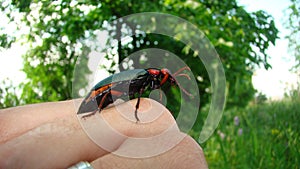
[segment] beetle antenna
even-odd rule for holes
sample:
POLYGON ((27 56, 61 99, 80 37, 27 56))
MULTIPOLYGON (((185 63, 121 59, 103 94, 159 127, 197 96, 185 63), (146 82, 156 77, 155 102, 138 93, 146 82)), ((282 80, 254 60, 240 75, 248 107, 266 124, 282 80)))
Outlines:
POLYGON ((181 90, 187 95, 191 97, 193 97, 193 95, 185 90, 178 82, 177 84, 180 89, 181 90))
MULTIPOLYGON (((187 70, 191 71, 191 69, 187 66, 181 68, 173 74, 173 77, 179 76, 183 76, 189 79, 189 80, 191 79, 189 75, 182 73, 181 73, 183 70, 187 70)), ((180 89, 181 90, 187 95, 191 97, 193 97, 193 95, 188 92, 177 82, 176 82, 178 86, 180 89)))
POLYGON ((173 74, 175 76, 184 70, 189 70, 190 72, 190 68, 188 66, 184 66, 186 67, 181 68, 173 74))
POLYGON ((175 76, 183 76, 190 80, 191 80, 190 76, 186 74, 181 73, 183 74, 178 74, 175 76))

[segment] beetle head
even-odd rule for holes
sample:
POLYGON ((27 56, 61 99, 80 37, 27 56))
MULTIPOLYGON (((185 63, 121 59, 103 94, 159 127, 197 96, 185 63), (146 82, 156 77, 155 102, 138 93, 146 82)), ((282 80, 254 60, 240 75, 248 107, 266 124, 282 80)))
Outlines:
POLYGON ((176 85, 186 94, 190 96, 193 96, 189 93, 183 88, 181 86, 177 81, 175 77, 178 76, 183 76, 189 79, 190 81, 190 77, 186 74, 184 73, 180 73, 184 70, 191 70, 187 66, 180 69, 176 72, 173 75, 168 69, 164 68, 159 70, 160 69, 153 68, 147 69, 148 72, 151 76, 151 80, 150 85, 152 89, 156 89, 159 88, 163 85, 168 81, 171 85, 176 85))
POLYGON ((193 96, 183 88, 178 82, 175 77, 178 76, 183 76, 189 79, 190 81, 190 77, 186 74, 184 73, 180 73, 184 70, 190 70, 187 66, 180 69, 176 72, 173 74, 171 74, 171 73, 168 69, 164 68, 160 70, 161 77, 160 86, 161 86, 167 81, 169 81, 171 85, 177 85, 186 95, 193 96))

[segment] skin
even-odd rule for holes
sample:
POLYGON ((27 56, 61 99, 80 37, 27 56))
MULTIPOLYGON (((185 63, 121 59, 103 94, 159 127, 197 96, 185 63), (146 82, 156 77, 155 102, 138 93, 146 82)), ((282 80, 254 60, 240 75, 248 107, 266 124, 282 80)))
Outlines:
POLYGON ((77 108, 73 105, 78 105, 82 100, 73 100, 29 105, 0 110, 0 168, 18 169, 23 168, 67 168, 81 161, 89 161, 95 169, 126 168, 134 169, 137 168, 187 168, 191 169, 196 168, 208 168, 201 148, 191 137, 180 132, 172 115, 166 108, 155 101, 148 99, 141 99, 139 114, 141 120, 141 124, 134 121, 133 111, 137 100, 133 100, 114 106, 104 109, 100 114, 98 113, 85 119, 78 118, 76 114, 77 108), (108 140, 109 144, 109 149, 99 146, 87 135, 86 131, 98 133, 100 129, 95 127, 96 123, 92 123, 99 118, 104 119, 108 128, 103 127, 101 131, 117 131, 100 136, 99 139, 108 140), (121 153, 144 153, 143 156, 154 149, 150 145, 161 146, 158 150, 166 150, 161 153, 147 157, 137 158, 132 158, 132 156, 122 156, 121 153), (168 149, 160 149, 165 145, 169 145, 173 142, 177 144, 168 149), (142 138, 151 138, 149 143, 138 142, 142 138), (153 118, 154 113, 160 111, 157 117, 153 118), (156 139, 151 139, 158 135, 163 136, 156 139), (123 114, 119 110, 126 112, 132 112, 123 114), (83 120, 83 123, 78 122, 83 120), (172 140, 179 140, 178 142, 172 140))

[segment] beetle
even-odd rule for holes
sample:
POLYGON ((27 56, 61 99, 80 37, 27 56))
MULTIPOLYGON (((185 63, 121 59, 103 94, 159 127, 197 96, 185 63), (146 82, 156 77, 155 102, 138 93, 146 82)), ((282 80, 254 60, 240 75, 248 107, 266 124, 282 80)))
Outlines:
POLYGON ((141 96, 147 89, 152 90, 158 89, 168 82, 172 85, 176 85, 187 95, 192 97, 192 95, 182 88, 175 78, 177 76, 184 76, 190 80, 190 78, 187 74, 181 73, 184 70, 191 70, 187 66, 178 70, 176 73, 172 74, 169 70, 165 68, 161 69, 154 68, 142 69, 136 69, 124 71, 110 76, 101 81, 94 86, 82 102, 77 113, 80 114, 90 112, 92 113, 82 116, 84 118, 93 115, 98 111, 101 112, 101 110, 105 108, 119 98, 121 99, 128 98, 131 100, 137 97, 138 99, 135 108, 135 117, 137 121, 140 121, 137 115, 137 111, 139 107, 140 101, 141 96))

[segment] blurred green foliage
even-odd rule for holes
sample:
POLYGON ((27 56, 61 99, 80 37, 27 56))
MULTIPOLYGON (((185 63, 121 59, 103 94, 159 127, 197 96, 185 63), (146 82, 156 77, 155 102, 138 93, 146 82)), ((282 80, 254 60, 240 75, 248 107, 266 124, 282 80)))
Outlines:
POLYGON ((16 105, 20 105, 21 104, 20 101, 19 96, 21 94, 17 93, 18 88, 13 86, 12 81, 8 79, 5 79, 1 82, 0 83, 6 87, 1 87, 0 90, 0 108, 7 107, 12 107, 16 105))
MULTIPOLYGON (((88 84, 86 74, 91 73, 87 65, 88 60, 87 55, 96 48, 89 45, 89 40, 96 38, 98 30, 108 32, 106 47, 115 50, 109 50, 106 57, 111 63, 102 66, 112 74, 117 69, 126 69, 122 67, 115 67, 122 62, 127 62, 126 58, 133 53, 148 48, 160 48, 180 56, 185 63, 190 66, 195 77, 202 77, 197 79, 199 90, 201 94, 201 112, 197 118, 197 122, 189 134, 198 139, 198 135, 208 111, 211 93, 208 75, 202 63, 199 63, 199 59, 194 57, 196 51, 191 51, 188 46, 175 39, 161 35, 148 34, 144 32, 133 36, 131 41, 124 44, 114 42, 124 37, 131 32, 138 32, 139 27, 132 27, 125 25, 126 30, 121 29, 122 23, 112 22, 118 18, 131 14, 142 12, 161 12, 178 16, 192 23, 205 33, 219 54, 225 70, 228 90, 227 105, 229 109, 225 112, 217 133, 202 145, 210 168, 297 168, 300 162, 299 151, 299 110, 299 95, 294 94, 292 99, 279 102, 268 103, 263 94, 258 95, 259 103, 245 109, 237 107, 245 107, 254 96, 255 91, 251 82, 254 67, 259 66, 270 68, 266 51, 270 44, 274 44, 278 33, 272 17, 263 11, 249 13, 242 7, 237 5, 236 0, 220 1, 211 0, 201 1, 190 0, 186 1, 177 0, 157 1, 136 1, 132 0, 100 1, 88 0, 84 1, 62 0, 54 1, 18 0, 2 0, 0 9, 14 22, 16 13, 21 14, 30 31, 21 37, 16 37, 0 32, 1 48, 7 48, 17 39, 23 39, 30 47, 24 57, 24 65, 23 70, 28 78, 18 88, 14 87, 7 81, 3 82, 0 91, 0 107, 7 107, 30 103, 71 99, 75 65, 81 63, 79 72, 82 78, 74 80, 74 82, 84 86, 88 84)), ((168 100, 174 110, 179 108, 179 90, 172 88, 169 96, 176 94, 168 100)), ((137 61, 133 60, 133 68, 137 61)), ((182 32, 188 34, 193 32, 182 32)), ((22 26, 17 29, 22 30, 22 26)))
POLYGON ((280 101, 269 101, 264 104, 257 103, 242 109, 241 108, 233 109, 225 111, 222 119, 216 133, 206 142, 202 146, 210 168, 221 168, 226 169, 239 168, 275 168, 282 169, 299 168, 300 160, 300 136, 299 132, 300 128, 299 122, 300 115, 300 111, 299 107, 300 103, 300 98, 298 94, 298 97, 287 97, 280 101))
MULTIPOLYGON (((31 30, 21 37, 30 47, 24 57, 24 66, 23 70, 27 76, 27 80, 21 84, 22 93, 20 97, 21 103, 28 103, 72 99, 72 84, 74 68, 78 59, 82 59, 81 63, 86 63, 85 59, 90 51, 95 50, 87 44, 87 40, 95 38, 98 30, 108 30, 108 40, 105 47, 116 49, 117 53, 112 50, 107 53, 106 57, 113 62, 104 66, 111 74, 118 68, 114 66, 120 63, 129 55, 144 48, 159 48, 172 52, 178 56, 190 66, 195 76, 204 79, 197 81, 201 95, 201 104, 204 105, 210 102, 209 98, 211 94, 209 78, 205 69, 198 59, 194 57, 196 51, 191 51, 188 46, 175 39, 158 35, 142 33, 132 37, 132 41, 122 44, 113 42, 120 39, 130 32, 137 32, 139 28, 112 21, 118 18, 130 14, 142 12, 161 12, 178 16, 190 22, 202 30, 217 50, 225 69, 228 89, 227 107, 237 106, 243 107, 252 99, 255 92, 251 80, 254 66, 270 67, 266 50, 270 44, 274 44, 278 33, 272 17, 263 11, 249 13, 242 7, 237 5, 235 0, 221 2, 212 0, 204 1, 183 1, 179 0, 157 1, 135 1, 131 0, 115 1, 97 1, 91 0, 81 1, 63 0, 55 1, 13 0, 10 4, 8 0, 1 1, 1 10, 14 22, 17 12, 23 16, 22 20, 31 30), (117 60, 112 59, 117 56, 117 60)), ((77 83, 83 86, 87 85, 87 79, 84 75, 90 71, 87 66, 81 66, 82 78, 77 83)), ((1 47, 8 47, 10 42, 2 32, 1 36, 2 40, 1 47)), ((22 30, 22 26, 17 29, 22 30)), ((192 32, 182 32, 188 34, 192 32)))
POLYGON ((287 15, 286 16, 285 21, 286 19, 285 25, 287 30, 288 29, 290 31, 289 35, 286 36, 286 40, 287 38, 289 42, 290 53, 294 56, 296 61, 294 69, 297 71, 299 71, 300 63, 300 43, 299 39, 300 35, 300 1, 298 0, 290 0, 291 3, 287 10, 285 11, 287 15))

